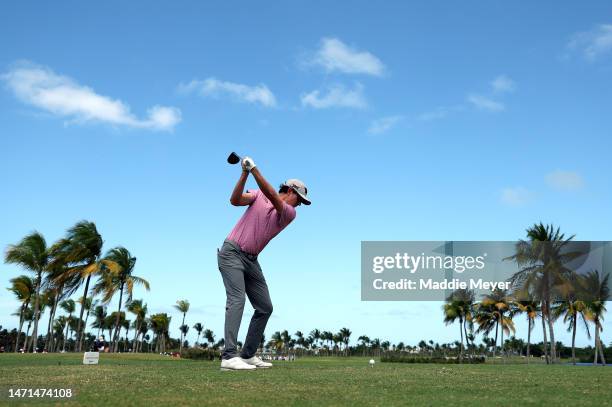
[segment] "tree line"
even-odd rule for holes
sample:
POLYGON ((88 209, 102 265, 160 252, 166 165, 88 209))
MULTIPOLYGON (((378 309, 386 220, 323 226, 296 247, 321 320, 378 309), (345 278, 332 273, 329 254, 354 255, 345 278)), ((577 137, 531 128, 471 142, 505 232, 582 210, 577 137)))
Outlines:
MULTIPOLYGON (((169 349, 183 350, 190 327, 185 321, 190 305, 188 300, 178 300, 174 308, 182 314, 179 339, 171 338, 169 330, 171 318, 167 313, 148 314, 148 306, 143 300, 133 298, 134 286, 150 289, 148 281, 134 274, 136 259, 125 247, 113 247, 103 255, 103 240, 93 222, 81 221, 68 229, 64 237, 48 246, 42 234, 34 231, 16 244, 7 246, 4 261, 27 269, 32 275, 21 275, 11 279, 9 288, 21 304, 15 315, 20 319, 13 343, 13 351, 86 351, 101 333, 109 337, 109 351, 164 352, 169 349), (39 325, 43 314, 48 309, 48 316, 45 335, 39 325), (118 295, 117 311, 108 312, 109 302, 118 295), (98 332, 96 336, 86 331, 89 324, 98 332), (82 293, 76 300, 70 298, 75 294, 82 293), (127 312, 133 316, 133 320, 127 320, 127 312), (56 316, 59 308, 64 314, 56 316), (132 338, 128 337, 131 328, 132 338)), ((374 354, 391 350, 417 352, 457 350, 459 358, 465 356, 466 348, 473 353, 483 349, 474 343, 477 334, 483 335, 484 351, 491 350, 494 357, 500 348, 503 356, 511 344, 513 350, 517 339, 503 340, 516 332, 514 318, 523 314, 528 322, 526 357, 531 356, 531 335, 539 318, 544 339, 540 348, 547 363, 554 363, 559 359, 558 344, 555 340, 553 323, 561 318, 572 334, 571 357, 575 364, 575 342, 578 324, 582 326, 590 339, 594 329, 594 364, 599 360, 605 364, 605 351, 600 337, 607 301, 610 297, 608 277, 594 270, 584 275, 577 275, 565 265, 580 254, 565 250, 574 236, 567 238, 551 225, 539 223, 527 229, 527 238, 516 243, 516 253, 506 260, 517 262, 520 269, 511 279, 512 290, 495 289, 477 302, 472 290, 455 290, 443 305, 444 324, 458 323, 461 339, 454 344, 433 345, 423 341, 412 347, 401 342, 393 345, 388 341, 361 335, 356 347, 349 347, 352 332, 346 327, 336 332, 314 329, 307 335, 298 330, 293 336, 287 330, 275 332, 267 342, 263 336, 260 347, 262 351, 282 353, 294 351, 329 355, 374 354)), ((214 333, 199 322, 192 326, 197 333, 196 347, 216 350, 223 347, 223 338, 216 341, 214 333)))

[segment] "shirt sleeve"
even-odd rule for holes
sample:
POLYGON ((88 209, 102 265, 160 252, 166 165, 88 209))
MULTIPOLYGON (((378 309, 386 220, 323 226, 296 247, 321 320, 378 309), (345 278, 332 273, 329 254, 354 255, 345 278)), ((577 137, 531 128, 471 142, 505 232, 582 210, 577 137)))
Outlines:
POLYGON ((259 190, 247 190, 246 193, 248 193, 252 195, 252 199, 250 203, 249 201, 249 206, 253 204, 259 197, 261 193, 261 191, 259 190))
POLYGON ((290 205, 285 202, 283 202, 283 210, 279 217, 279 218, 278 222, 281 227, 285 227, 286 226, 293 221, 296 216, 296 211, 294 207, 290 205))

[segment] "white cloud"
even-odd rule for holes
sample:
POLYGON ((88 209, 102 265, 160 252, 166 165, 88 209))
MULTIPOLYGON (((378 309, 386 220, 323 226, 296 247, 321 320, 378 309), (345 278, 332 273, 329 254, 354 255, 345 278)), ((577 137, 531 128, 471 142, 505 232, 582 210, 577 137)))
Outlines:
POLYGON ((567 45, 570 50, 581 52, 588 61, 593 61, 605 53, 612 51, 612 24, 601 24, 589 31, 579 33, 575 34, 567 45))
POLYGON ((499 112, 505 110, 505 107, 503 103, 495 101, 491 99, 481 95, 476 94, 472 94, 467 96, 467 101, 472 104, 478 109, 493 112, 499 112))
POLYGON ((156 130, 172 130, 181 120, 181 113, 179 109, 173 107, 155 106, 149 109, 147 118, 139 119, 132 114, 128 105, 120 100, 98 94, 91 88, 79 84, 69 77, 56 74, 49 68, 24 62, 14 66, 11 70, 1 76, 10 90, 23 102, 34 106, 60 117, 64 117, 76 122, 101 122, 116 125, 156 130))
POLYGON ((510 93, 514 91, 516 87, 515 83, 512 79, 505 75, 498 75, 491 83, 491 87, 495 93, 510 93))
POLYGON ((368 133, 373 134, 381 134, 388 131, 393 127, 400 121, 402 120, 402 116, 386 116, 388 117, 383 117, 372 121, 368 130, 368 133))
POLYGON ((500 199, 502 203, 511 206, 517 207, 522 206, 529 202, 532 198, 532 194, 526 189, 522 187, 514 187, 512 188, 506 188, 502 189, 500 199))
POLYGON ((376 76, 380 76, 384 73, 385 67, 381 60, 372 54, 366 51, 360 51, 348 46, 340 40, 336 38, 323 38, 319 49, 309 63, 319 65, 325 68, 329 72, 337 71, 352 74, 364 74, 376 76))
POLYGON ((204 80, 194 80, 187 84, 183 84, 179 85, 179 92, 186 93, 197 92, 203 96, 214 96, 212 97, 228 96, 242 102, 257 104, 267 107, 276 107, 276 99, 274 95, 265 84, 260 84, 255 86, 251 86, 237 83, 219 80, 211 77, 204 80))
POLYGON ((569 171, 556 170, 548 174, 547 174, 545 178, 548 185, 553 188, 559 190, 563 190, 568 191, 581 189, 584 185, 584 181, 581 175, 575 172, 569 171))
POLYGON ((329 88, 326 94, 322 95, 318 89, 301 96, 301 102, 303 106, 307 106, 318 109, 338 107, 349 108, 365 108, 367 103, 363 95, 363 86, 358 84, 352 89, 346 89, 341 85, 336 85, 329 88))

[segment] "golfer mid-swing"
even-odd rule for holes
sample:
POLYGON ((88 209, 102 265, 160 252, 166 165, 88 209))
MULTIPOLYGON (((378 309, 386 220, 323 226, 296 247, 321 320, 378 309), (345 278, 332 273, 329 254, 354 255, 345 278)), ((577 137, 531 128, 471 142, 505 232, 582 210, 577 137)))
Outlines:
POLYGON ((273 308, 265 279, 257 259, 258 255, 270 241, 296 217, 296 207, 303 203, 309 206, 310 202, 307 196, 307 189, 303 183, 296 179, 291 179, 282 184, 278 193, 265 179, 256 167, 254 161, 246 156, 242 161, 242 172, 229 200, 233 206, 249 206, 224 242, 222 247, 218 252, 218 264, 227 294, 224 334, 225 347, 222 355, 221 370, 252 370, 258 368, 269 368, 273 364, 262 361, 255 353, 263 337, 264 330, 273 308), (237 352, 237 337, 245 303, 245 292, 255 310, 249 326, 245 342, 240 355, 237 352), (244 189, 249 173, 253 175, 260 189, 244 193, 244 189))

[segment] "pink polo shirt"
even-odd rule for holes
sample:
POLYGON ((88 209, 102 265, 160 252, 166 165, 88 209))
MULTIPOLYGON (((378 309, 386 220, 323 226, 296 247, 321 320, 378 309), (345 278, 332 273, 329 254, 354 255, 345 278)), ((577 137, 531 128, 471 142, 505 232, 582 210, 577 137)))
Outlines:
POLYGON ((260 253, 269 242, 273 238, 296 218, 296 211, 294 207, 284 202, 282 213, 278 213, 269 199, 259 190, 247 191, 254 195, 254 200, 250 203, 248 208, 230 233, 227 239, 236 242, 242 250, 248 253, 256 255, 260 253))

